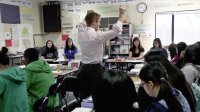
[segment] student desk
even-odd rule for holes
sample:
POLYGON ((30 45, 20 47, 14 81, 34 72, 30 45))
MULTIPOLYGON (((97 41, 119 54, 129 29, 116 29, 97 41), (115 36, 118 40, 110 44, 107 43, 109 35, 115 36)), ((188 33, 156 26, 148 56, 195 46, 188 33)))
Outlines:
POLYGON ((42 59, 48 62, 50 64, 66 64, 67 66, 68 60, 61 60, 49 59, 42 59))
MULTIPOLYGON (((109 64, 109 69, 113 69, 111 68, 111 64, 114 64, 112 63, 116 64, 116 69, 119 70, 121 64, 122 69, 123 71, 123 65, 126 65, 127 68, 129 63, 136 64, 141 64, 145 62, 142 60, 135 60, 121 59, 109 59, 105 62, 109 64)), ((126 72, 128 71, 126 70, 125 70, 126 72)))
POLYGON ((23 55, 10 55, 9 58, 11 61, 11 66, 15 65, 14 64, 14 60, 16 59, 19 59, 19 63, 22 61, 23 55))

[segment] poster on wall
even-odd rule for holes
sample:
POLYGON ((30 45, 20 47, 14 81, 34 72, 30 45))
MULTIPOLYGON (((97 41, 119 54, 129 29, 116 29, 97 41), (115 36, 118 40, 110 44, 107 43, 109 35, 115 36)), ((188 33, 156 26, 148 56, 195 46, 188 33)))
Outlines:
POLYGON ((29 22, 34 21, 33 12, 32 8, 22 7, 20 7, 20 19, 23 24, 23 21, 31 21, 29 22))
POLYGON ((20 24, 19 27, 19 33, 20 37, 19 42, 20 40, 19 45, 19 50, 23 52, 24 50, 28 48, 33 47, 33 38, 32 25, 30 24, 20 24))
POLYGON ((2 34, 1 40, 5 43, 1 43, 2 46, 11 47, 15 47, 15 49, 18 49, 19 47, 19 35, 18 24, 1 24, 2 32, 1 30, 2 34), (14 40, 16 41, 13 41, 14 40), (16 46, 13 46, 14 45, 16 46))

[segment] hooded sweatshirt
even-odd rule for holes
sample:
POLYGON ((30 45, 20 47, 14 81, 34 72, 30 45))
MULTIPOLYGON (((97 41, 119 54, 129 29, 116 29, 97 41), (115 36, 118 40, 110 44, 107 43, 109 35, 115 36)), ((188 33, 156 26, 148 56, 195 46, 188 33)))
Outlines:
MULTIPOLYGON (((46 61, 42 60, 38 60, 36 61, 32 61, 34 62, 30 63, 24 68, 27 74, 27 88, 29 101, 29 105, 30 111, 33 111, 33 105, 36 101, 37 99, 48 95, 49 87, 53 84, 55 83, 55 79, 53 74, 49 65, 46 61)), ((50 99, 49 100, 49 102, 52 102, 50 99)))
MULTIPOLYGON (((155 102, 150 105, 146 112, 168 112, 171 110, 168 110, 168 107, 166 101, 163 99, 160 100, 155 102)), ((184 97, 180 91, 174 88, 172 89, 172 93, 179 102, 181 104, 183 111, 184 112, 191 112, 191 110, 188 102, 185 97, 184 97)))
POLYGON ((26 87, 26 82, 25 82, 27 79, 25 73, 21 68, 15 67, 9 67, 5 69, 0 71, 0 112, 29 112, 28 101, 28 97, 26 87))

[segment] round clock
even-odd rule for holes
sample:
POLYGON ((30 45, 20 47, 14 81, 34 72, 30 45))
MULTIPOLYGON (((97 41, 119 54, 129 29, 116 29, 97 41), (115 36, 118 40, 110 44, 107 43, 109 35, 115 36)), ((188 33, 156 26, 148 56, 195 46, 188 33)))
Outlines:
POLYGON ((139 3, 138 2, 137 7, 138 12, 143 13, 147 10, 147 5, 144 3, 139 3))

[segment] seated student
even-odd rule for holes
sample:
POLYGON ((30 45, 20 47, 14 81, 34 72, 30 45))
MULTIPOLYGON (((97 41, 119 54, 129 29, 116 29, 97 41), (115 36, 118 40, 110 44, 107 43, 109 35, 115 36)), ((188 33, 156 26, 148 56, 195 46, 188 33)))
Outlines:
POLYGON ((185 97, 182 94, 178 89, 172 88, 172 87, 167 80, 167 73, 163 65, 160 63, 156 61, 155 62, 151 62, 145 65, 141 70, 139 74, 139 76, 141 80, 141 85, 144 89, 148 95, 155 98, 151 105, 147 108, 146 112, 191 112, 189 104, 185 97))
POLYGON ((57 59, 58 57, 58 52, 57 48, 56 48, 51 40, 49 40, 46 42, 46 46, 42 54, 40 55, 42 56, 46 59, 57 59))
POLYGON ((139 37, 135 37, 132 42, 133 46, 130 48, 129 53, 129 57, 127 58, 132 59, 136 59, 136 60, 144 58, 143 57, 144 49, 141 44, 139 37))
POLYGON ((29 112, 28 103, 28 97, 26 89, 26 80, 27 78, 25 72, 21 69, 17 67, 9 67, 9 57, 4 53, 0 52, 0 112, 29 112))
POLYGON ((167 58, 168 58, 168 54, 166 49, 162 47, 162 44, 160 38, 155 38, 153 42, 153 47, 150 49, 154 49, 157 48, 161 49, 167 58))
MULTIPOLYGON (((167 72, 168 75, 168 79, 167 79, 173 87, 181 91, 185 98, 186 98, 190 105, 191 110, 194 112, 195 112, 196 104, 195 98, 191 88, 189 84, 187 82, 184 75, 181 71, 181 70, 176 67, 171 63, 169 61, 166 57, 162 50, 160 49, 153 49, 149 51, 144 55, 144 59, 146 63, 148 63, 156 61, 160 62, 165 68, 167 72)), ((145 111, 150 103, 153 99, 148 96, 142 87, 139 87, 138 92, 138 100, 140 107, 141 111, 145 111)))
POLYGON ((176 62, 176 66, 180 69, 183 67, 184 61, 184 53, 187 46, 188 45, 184 42, 180 42, 176 45, 177 47, 179 59, 177 63, 176 62))
MULTIPOLYGON (((129 55, 128 59, 137 60, 144 58, 143 57, 144 49, 141 44, 139 37, 135 37, 132 42, 132 46, 133 45, 130 49, 129 51, 129 55)), ((135 67, 135 64, 131 64, 127 69, 129 71, 135 67)))
POLYGON ((77 49, 75 45, 73 43, 72 39, 70 38, 69 37, 67 41, 66 39, 64 51, 65 55, 65 57, 69 60, 75 59, 75 54, 77 54, 77 49))
POLYGON ((92 91, 92 95, 94 106, 94 108, 95 112, 133 112, 133 103, 137 100, 137 96, 134 83, 133 82, 129 76, 122 72, 114 70, 110 70, 106 71, 98 77, 96 81, 92 91))
POLYGON ((195 82, 196 79, 200 77, 200 54, 199 56, 200 50, 200 46, 197 45, 199 44, 193 44, 195 45, 190 45, 186 48, 184 56, 184 66, 181 68, 183 69, 181 69, 185 76, 187 81, 191 86, 193 82, 195 82))
POLYGON ((174 64, 176 64, 179 60, 178 50, 177 49, 176 44, 170 44, 168 48, 168 49, 170 53, 171 62, 174 64))
POLYGON ((8 48, 4 46, 3 48, 2 46, 1 52, 5 53, 3 54, 8 54, 8 48))
POLYGON ((29 104, 30 112, 32 112, 33 105, 38 98, 45 96, 48 94, 49 88, 51 85, 55 83, 55 79, 53 74, 49 65, 46 61, 42 60, 39 60, 39 55, 38 51, 34 48, 29 48, 25 50, 24 55, 24 62, 26 67, 24 68, 26 72, 27 76, 27 80, 26 85, 27 83, 27 89, 29 101, 29 104))

